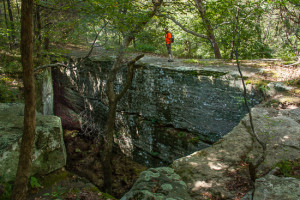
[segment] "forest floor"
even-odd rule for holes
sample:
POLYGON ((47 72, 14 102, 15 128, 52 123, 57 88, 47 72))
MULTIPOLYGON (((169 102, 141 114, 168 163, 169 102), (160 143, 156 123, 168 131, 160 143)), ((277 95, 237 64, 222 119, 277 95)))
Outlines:
POLYGON ((29 200, 50 200, 54 199, 75 200, 112 200, 121 198, 132 186, 142 171, 146 170, 146 167, 134 162, 129 158, 124 157, 119 152, 114 151, 112 162, 114 167, 113 172, 113 183, 112 187, 113 191, 111 195, 101 192, 101 189, 103 185, 103 176, 101 163, 96 153, 94 140, 90 138, 84 137, 76 130, 72 131, 68 130, 64 130, 64 137, 67 153, 67 163, 66 167, 45 176, 38 177, 38 182, 41 187, 31 187, 29 200))

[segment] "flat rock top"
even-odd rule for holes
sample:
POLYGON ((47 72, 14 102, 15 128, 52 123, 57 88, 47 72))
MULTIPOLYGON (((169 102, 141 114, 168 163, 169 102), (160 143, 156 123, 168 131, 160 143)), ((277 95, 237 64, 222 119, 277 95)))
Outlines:
MULTIPOLYGON (((168 58, 160 56, 147 54, 136 63, 142 65, 146 65, 166 69, 182 72, 191 71, 202 71, 219 72, 228 74, 234 76, 240 76, 238 71, 237 64, 233 61, 222 60, 216 59, 187 59, 175 58, 173 62, 168 62, 168 58)), ((257 67, 240 65, 244 76, 251 77, 256 75, 260 73, 261 69, 257 67)), ((104 59, 99 56, 94 55, 90 57, 93 60, 99 60, 104 59)), ((129 54, 128 57, 131 59, 140 54, 129 54)), ((110 55, 109 58, 116 58, 110 55)))
MULTIPOLYGON (((285 65, 284 61, 276 59, 257 59, 255 60, 240 60, 240 64, 243 75, 249 82, 254 84, 274 82, 280 82, 284 84, 289 83, 293 83, 294 87, 291 95, 299 100, 300 96, 299 87, 295 81, 300 78, 300 69, 299 65, 285 65)), ((175 57, 174 62, 168 62, 168 57, 146 53, 145 56, 136 63, 142 65, 143 65, 181 72, 185 72, 189 71, 194 72, 214 73, 224 73, 235 78, 239 78, 240 76, 238 70, 236 60, 208 59, 183 59, 175 57)), ((108 58, 112 59, 115 58, 115 52, 111 51, 107 51, 99 47, 95 47, 90 57, 93 60, 103 60, 108 58)), ((77 58, 86 56, 88 51, 73 50, 68 55, 74 58, 77 58)), ((125 56, 130 60, 142 53, 131 53, 125 56)))
MULTIPOLYGON (((200 70, 209 71, 220 72, 229 73, 233 75, 237 74, 238 76, 238 70, 236 64, 236 63, 231 62, 223 60, 211 59, 178 59, 174 59, 174 62, 168 62, 168 59, 164 57, 154 56, 150 55, 146 55, 137 63, 146 64, 158 67, 166 68, 179 71, 187 71, 200 70)), ((251 67, 246 67, 242 66, 242 68, 243 72, 248 74, 248 75, 252 74, 259 73, 260 69, 251 67)))

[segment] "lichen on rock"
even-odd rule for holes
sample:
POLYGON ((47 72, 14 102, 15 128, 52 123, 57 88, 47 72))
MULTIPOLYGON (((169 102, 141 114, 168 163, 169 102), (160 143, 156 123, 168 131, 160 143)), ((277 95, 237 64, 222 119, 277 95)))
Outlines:
MULTIPOLYGON (((44 116, 37 112, 36 129, 31 175, 38 174, 47 174, 66 165, 66 152, 63 139, 61 121, 59 117, 48 115, 50 116, 44 116)), ((0 175, 3 181, 9 181, 14 180, 17 169, 19 156, 20 142, 23 132, 24 110, 24 104, 18 103, 14 103, 12 104, 0 104, 0 175)))
POLYGON ((164 167, 158 168, 151 168, 141 173, 138 179, 130 191, 123 196, 120 200, 128 200, 132 199, 145 200, 149 199, 162 200, 191 200, 191 199, 187 192, 187 188, 185 184, 181 179, 179 175, 176 174, 172 168, 164 167))

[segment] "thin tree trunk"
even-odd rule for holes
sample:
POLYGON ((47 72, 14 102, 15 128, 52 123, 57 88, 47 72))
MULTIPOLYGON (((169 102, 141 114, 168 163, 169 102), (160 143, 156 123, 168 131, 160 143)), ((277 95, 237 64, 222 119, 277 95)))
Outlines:
POLYGON ((18 0, 16 0, 16 3, 18 15, 20 15, 20 10, 18 0))
POLYGON ((46 30, 44 38, 44 49, 47 51, 49 51, 50 47, 50 41, 49 34, 49 30, 46 30))
MULTIPOLYGON (((6 27, 7 30, 9 29, 8 21, 7 17, 6 8, 5 0, 3 0, 4 12, 4 16, 6 27)), ((7 31, 7 36, 9 40, 9 36, 8 31, 7 31)))
POLYGON ((104 178, 104 191, 111 194, 112 190, 112 166, 111 162, 113 146, 113 141, 114 129, 116 113, 117 104, 118 102, 116 97, 116 93, 114 89, 114 81, 116 80, 116 76, 119 69, 120 69, 121 63, 123 59, 124 53, 124 48, 121 46, 117 57, 112 68, 109 73, 107 84, 107 92, 109 103, 109 111, 107 120, 105 126, 104 138, 103 143, 103 150, 101 154, 101 156, 104 178))
POLYGON ((10 22, 11 34, 12 43, 15 43, 15 31, 14 22, 13 15, 11 7, 10 0, 7 0, 7 4, 9 15, 10 22))
MULTIPOLYGON (((112 157, 114 128, 115 121, 116 115, 117 102, 116 102, 110 98, 109 97, 110 102, 109 103, 109 112, 105 128, 105 135, 103 143, 103 151, 101 154, 103 170, 104 178, 104 186, 105 192, 109 193, 110 195, 112 192, 112 165, 111 161, 112 157)), ((109 93, 112 93, 112 89, 109 89, 109 93)))
POLYGON ((41 29, 42 29, 40 13, 40 6, 37 5, 36 8, 36 33, 35 31, 36 39, 36 53, 37 59, 39 59, 41 55, 41 48, 42 42, 41 29))
POLYGON ((4 11, 4 18, 6 23, 6 27, 8 30, 7 18, 6 7, 5 0, 3 0, 3 5, 4 9, 3 7, 4 11))
MULTIPOLYGON (((0 16, 2 16, 2 12, 0 7, 0 16)), ((0 25, 2 23, 2 19, 0 17, 0 25)))
MULTIPOLYGON (((235 26, 233 36, 232 45, 231 43, 231 48, 230 59, 232 60, 234 58, 235 48, 235 40, 237 33, 237 26, 235 26)), ((237 7, 236 20, 238 20, 239 16, 239 7, 237 7)))
POLYGON ((207 32, 207 36, 208 36, 212 46, 213 50, 214 50, 215 58, 220 59, 222 59, 218 44, 214 35, 214 31, 208 18, 207 19, 205 8, 203 6, 203 1, 201 0, 194 0, 199 11, 203 22, 207 32))
POLYGON ((35 86, 34 82, 33 59, 32 25, 33 15, 33 0, 22 0, 21 15, 21 58, 23 69, 23 76, 25 105, 24 114, 24 127, 20 151, 18 167, 15 181, 12 193, 12 200, 24 200, 28 198, 26 198, 28 181, 30 174, 33 148, 35 132, 36 123, 35 108, 36 103, 35 98, 35 86))
POLYGON ((133 78, 133 66, 136 61, 142 57, 141 55, 137 57, 129 63, 128 68, 128 73, 126 82, 123 86, 122 91, 117 95, 114 89, 115 89, 114 83, 116 79, 117 72, 121 69, 123 58, 126 50, 136 34, 143 29, 150 19, 154 16, 158 9, 162 5, 163 0, 153 0, 153 7, 151 11, 149 11, 148 15, 145 21, 139 23, 132 27, 131 32, 130 30, 123 39, 119 49, 118 54, 113 65, 111 71, 110 69, 109 76, 107 82, 107 92, 109 103, 109 107, 108 118, 106 122, 104 134, 103 147, 101 154, 101 158, 103 171, 104 175, 104 189, 107 193, 111 193, 112 189, 112 167, 111 162, 113 146, 113 140, 116 112, 117 105, 119 101, 124 95, 130 86, 133 78))
POLYGON ((133 43, 133 47, 136 48, 136 38, 134 36, 133 43))

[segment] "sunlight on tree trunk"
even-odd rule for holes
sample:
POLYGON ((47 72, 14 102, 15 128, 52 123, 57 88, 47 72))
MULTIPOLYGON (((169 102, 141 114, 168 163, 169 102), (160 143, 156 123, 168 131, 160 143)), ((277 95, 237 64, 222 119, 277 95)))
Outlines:
POLYGON ((207 32, 207 36, 208 36, 212 46, 213 50, 214 50, 215 58, 220 59, 222 59, 218 44, 215 37, 214 32, 214 31, 208 18, 207 19, 205 8, 203 6, 203 1, 201 0, 194 0, 199 11, 203 22, 207 32))
POLYGON ((36 122, 35 103, 36 105, 35 96, 35 91, 33 65, 33 47, 32 30, 33 8, 33 0, 22 0, 21 19, 21 60, 23 68, 23 76, 25 105, 24 114, 24 127, 20 151, 18 167, 16 177, 12 194, 12 200, 24 200, 28 198, 26 198, 28 181, 30 174, 35 131, 36 122))

